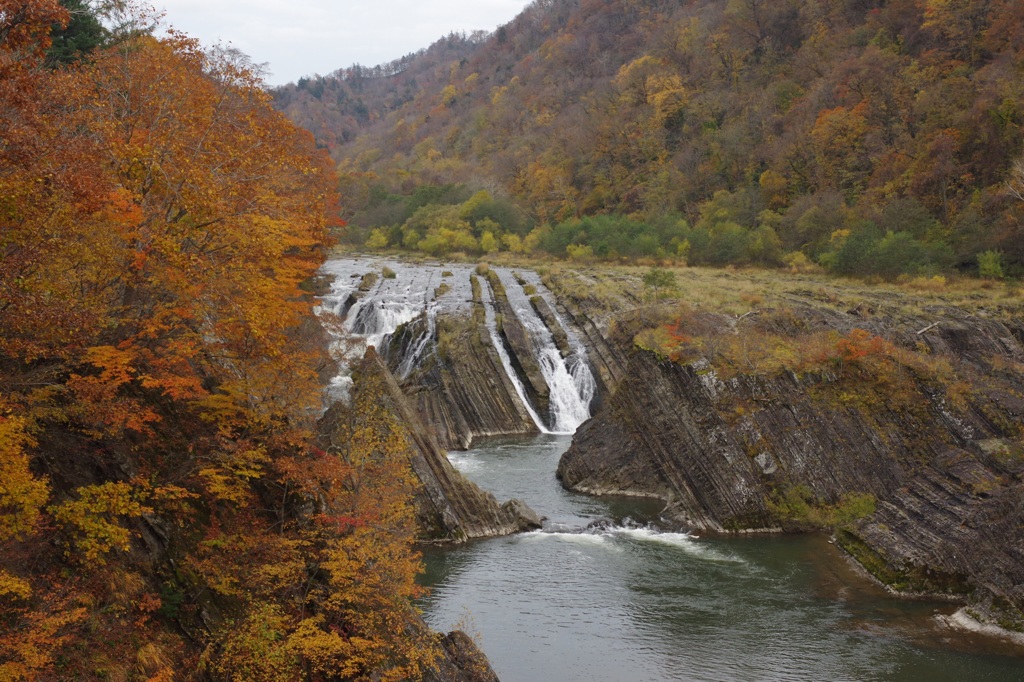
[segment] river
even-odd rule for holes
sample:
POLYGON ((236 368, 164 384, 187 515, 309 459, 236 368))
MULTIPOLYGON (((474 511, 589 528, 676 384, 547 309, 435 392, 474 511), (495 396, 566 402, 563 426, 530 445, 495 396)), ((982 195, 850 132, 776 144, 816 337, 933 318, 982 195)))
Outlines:
POLYGON ((553 473, 571 437, 548 435, 528 439, 488 441, 469 451, 450 453, 451 462, 468 477, 501 499, 519 497, 549 519, 541 531, 449 548, 428 548, 424 553, 426 572, 421 580, 433 590, 421 604, 426 620, 439 631, 460 627, 475 636, 503 682, 616 682, 676 680, 950 680, 1024 680, 1024 660, 1007 655, 974 653, 997 645, 993 640, 943 628, 934 616, 955 610, 947 604, 894 599, 857 573, 823 536, 706 539, 648 530, 642 522, 658 509, 635 501, 595 499, 563 490, 553 473), (585 530, 589 523, 615 518, 612 528, 585 530))
MULTIPOLYGON (((566 328, 572 352, 563 357, 530 302, 526 285, 553 303, 535 272, 495 268, 514 313, 530 336, 552 397, 549 414, 538 414, 528 402, 498 338, 492 285, 478 276, 488 332, 509 378, 542 435, 532 438, 488 441, 469 451, 449 453, 453 465, 501 501, 518 496, 548 519, 542 531, 426 551, 423 581, 433 592, 421 604, 427 621, 438 630, 463 629, 475 635, 503 682, 616 682, 676 680, 1024 680, 1024 663, 1019 649, 1003 648, 994 639, 944 628, 936 617, 954 610, 949 604, 894 599, 865 578, 822 536, 766 536, 710 539, 650 530, 647 526, 660 507, 642 501, 597 499, 565 491, 554 478, 558 460, 572 440, 569 434, 587 417, 595 385, 578 339, 566 328), (610 521, 600 528, 588 528, 592 522, 610 521)), ((399 325, 424 316, 423 333, 398 367, 401 376, 433 352, 436 316, 470 314, 472 266, 455 264, 417 264, 383 259, 349 258, 329 261, 323 269, 335 279, 320 308, 345 320, 334 350, 343 367, 367 345, 385 347, 399 325)), ((344 369, 333 382, 332 393, 345 395, 349 380, 344 369)))

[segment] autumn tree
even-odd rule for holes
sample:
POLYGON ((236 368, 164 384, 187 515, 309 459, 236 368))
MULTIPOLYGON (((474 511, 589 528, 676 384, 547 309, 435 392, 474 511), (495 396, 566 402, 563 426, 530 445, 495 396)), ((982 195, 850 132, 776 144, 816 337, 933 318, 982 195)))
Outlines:
POLYGON ((327 532, 319 566, 329 575, 329 588, 315 613, 298 624, 289 642, 317 673, 324 675, 340 670, 344 676, 362 680, 372 672, 377 679, 396 680, 415 679, 433 665, 437 652, 428 633, 417 624, 410 601, 422 592, 414 580, 420 569, 419 554, 412 549, 415 533, 413 494, 417 484, 412 470, 409 435, 389 406, 386 369, 371 352, 354 375, 355 387, 349 407, 336 405, 326 421, 334 428, 323 436, 327 457, 335 458, 338 475, 322 493, 325 504, 320 522, 327 532))
MULTIPOLYGON (((0 609, 3 613, 0 671, 15 678, 43 671, 66 641, 110 628, 97 622, 130 608, 150 614, 161 602, 142 588, 112 593, 102 589, 100 566, 115 564, 117 575, 137 575, 131 565, 144 516, 186 522, 200 499, 208 518, 245 509, 260 498, 254 483, 269 476, 270 462, 306 446, 320 395, 316 374, 318 336, 303 348, 299 328, 309 320, 311 301, 299 286, 319 267, 333 210, 332 175, 308 134, 298 130, 272 109, 258 75, 239 53, 206 50, 177 32, 161 39, 125 31, 117 43, 71 65, 46 60, 52 31, 68 28, 69 14, 59 3, 35 0, 0 4, 0 227, 0 542, 0 609), (92 628, 73 633, 76 621, 93 619, 92 628), (108 604, 122 598, 110 611, 75 606, 108 604)), ((140 640, 150 621, 148 614, 114 628, 116 635, 95 643, 95 656, 120 657, 112 648, 140 640)), ((274 521, 254 513, 252 532, 274 521)), ((75 677, 75 658, 66 658, 65 671, 75 677)))

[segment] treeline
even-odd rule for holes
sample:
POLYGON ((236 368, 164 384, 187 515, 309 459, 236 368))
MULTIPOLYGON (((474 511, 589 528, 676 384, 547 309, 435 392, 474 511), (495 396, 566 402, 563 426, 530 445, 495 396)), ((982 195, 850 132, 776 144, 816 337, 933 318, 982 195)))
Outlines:
MULTIPOLYGON (((372 177, 390 192, 407 195, 417 186, 462 183, 510 199, 528 212, 535 224, 553 226, 602 214, 652 226, 685 220, 690 262, 772 262, 771 230, 784 257, 793 253, 840 273, 979 271, 979 259, 998 259, 1004 272, 1019 274, 1024 266, 1024 204, 1017 162, 1024 152, 1024 97, 1019 76, 1024 64, 1024 5, 1014 0, 754 0, 674 2, 659 0, 548 0, 536 3, 468 54, 435 65, 434 78, 418 81, 412 98, 355 130, 331 152, 356 185, 372 177), (906 252, 906 263, 893 265, 892 256, 906 252), (728 216, 713 216, 726 203, 728 216)), ((358 192, 345 198, 354 218, 364 206, 358 192)), ((312 98, 303 104, 307 113, 326 109, 312 98)))
MULTIPOLYGON (((365 208, 356 214, 345 235, 349 242, 372 250, 407 249, 438 256, 491 254, 499 252, 566 258, 577 261, 668 261, 699 265, 748 265, 801 269, 816 266, 837 274, 893 279, 902 275, 933 276, 952 271, 956 266, 955 248, 972 235, 949 235, 915 198, 898 199, 865 216, 847 208, 839 194, 819 196, 782 213, 766 209, 759 193, 721 191, 703 205, 694 225, 676 213, 644 220, 616 214, 601 214, 539 225, 511 200, 496 198, 484 189, 474 192, 464 185, 423 185, 407 196, 388 193, 380 184, 369 189, 365 208)), ((998 250, 978 251, 972 268, 983 277, 1001 278, 1007 275, 1006 256, 998 250)))
POLYGON ((205 49, 177 31, 157 39, 145 14, 97 15, 92 5, 78 0, 0 0, 0 407, 0 680, 205 679, 233 680, 416 679, 436 655, 433 640, 411 609, 417 568, 406 435, 381 404, 382 387, 361 384, 329 442, 315 442, 315 419, 321 410, 324 343, 307 283, 322 262, 336 211, 336 176, 311 137, 275 110, 246 57, 227 49, 205 49))
MULTIPOLYGON (((428 49, 424 48, 417 51, 383 64, 368 66, 356 63, 349 67, 342 68, 329 74, 328 78, 346 81, 359 81, 366 78, 383 78, 397 75, 401 73, 418 60, 427 55, 428 49)), ((466 44, 473 45, 480 44, 487 40, 491 34, 482 30, 475 30, 468 34, 464 32, 451 32, 438 42, 448 44, 466 44)), ((312 83, 316 81, 322 84, 325 78, 317 76, 299 78, 295 85, 296 89, 300 91, 310 88, 312 83)), ((287 99, 292 91, 289 86, 284 86, 278 89, 277 96, 282 99, 287 99)), ((313 85, 314 93, 318 85, 313 85)), ((315 96, 320 97, 321 92, 315 96)))

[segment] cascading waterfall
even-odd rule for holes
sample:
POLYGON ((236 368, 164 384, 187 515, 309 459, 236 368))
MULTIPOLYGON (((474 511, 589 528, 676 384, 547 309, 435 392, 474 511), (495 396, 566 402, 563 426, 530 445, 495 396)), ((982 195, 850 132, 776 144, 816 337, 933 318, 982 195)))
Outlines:
MULTIPOLYGON (((585 351, 577 339, 568 363, 562 356, 550 331, 531 305, 527 296, 513 275, 507 271, 497 271, 514 312, 529 334, 537 352, 539 366, 550 391, 549 396, 551 423, 551 433, 572 434, 590 415, 589 406, 594 394, 596 383, 586 361, 585 351)), ((568 335, 568 329, 559 318, 568 335)))
POLYGON ((436 319, 437 305, 433 302, 429 302, 426 307, 425 313, 426 323, 425 328, 420 334, 412 346, 412 351, 406 353, 401 362, 398 369, 399 378, 403 379, 407 378, 414 368, 418 366, 435 337, 436 327, 436 319))
MULTIPOLYGON (((358 260, 337 260, 325 265, 325 271, 335 276, 331 293, 322 299, 321 311, 338 315, 345 313, 342 331, 331 348, 343 370, 333 381, 328 393, 337 399, 346 396, 351 381, 346 368, 371 345, 384 352, 397 328, 422 316, 425 323, 416 338, 409 343, 399 361, 396 375, 406 379, 432 351, 436 342, 438 314, 466 314, 471 298, 469 283, 472 276, 469 266, 407 265, 400 263, 358 260), (397 276, 379 278, 373 288, 360 296, 357 289, 364 273, 382 269, 386 264, 397 276), (442 279, 449 294, 438 296, 436 287, 442 279)), ((556 312, 556 321, 565 329, 571 351, 567 358, 563 358, 550 331, 530 304, 529 299, 508 270, 496 270, 504 285, 513 311, 530 336, 543 377, 549 388, 549 415, 539 415, 530 401, 497 330, 493 293, 485 278, 480 278, 487 327, 503 367, 524 407, 539 430, 544 433, 571 433, 590 416, 589 406, 597 387, 589 367, 584 346, 556 312)), ((550 296, 533 273, 527 273, 547 301, 550 296)))
POLYGON ((403 324, 410 322, 423 312, 423 307, 406 300, 387 300, 368 296, 357 303, 350 315, 351 325, 346 328, 351 334, 364 338, 366 346, 374 346, 381 350, 383 340, 403 324))
POLYGON ((591 370, 585 345, 559 312, 557 302, 548 290, 543 286, 537 273, 531 271, 526 273, 524 279, 537 288, 538 294, 546 301, 556 320, 564 331, 568 340, 571 352, 566 361, 570 375, 571 375, 581 402, 587 407, 588 416, 583 419, 589 418, 589 408, 597 391, 597 382, 591 370))
MULTIPOLYGON (((402 275, 409 275, 408 280, 393 278, 380 278, 375 288, 358 299, 347 312, 342 328, 344 332, 332 345, 331 350, 341 367, 341 373, 332 379, 327 394, 334 399, 346 398, 351 382, 347 367, 362 355, 368 346, 373 346, 383 353, 386 345, 398 327, 425 314, 428 322, 428 332, 415 344, 414 353, 421 357, 434 332, 433 285, 437 272, 427 269, 423 270, 401 269, 402 275)), ((350 297, 357 292, 360 270, 364 272, 367 264, 349 261, 337 261, 334 268, 324 267, 326 271, 336 276, 331 293, 323 298, 321 311, 338 315, 350 297), (360 268, 354 272, 348 267, 353 265, 360 268)), ((418 358, 403 358, 402 365, 409 363, 408 375, 418 358)))
POLYGON ((510 358, 498 332, 493 297, 489 283, 482 278, 477 278, 481 283, 481 295, 485 311, 485 324, 495 349, 505 371, 522 403, 538 429, 543 433, 553 433, 548 429, 527 398, 525 389, 519 377, 514 370, 510 358))

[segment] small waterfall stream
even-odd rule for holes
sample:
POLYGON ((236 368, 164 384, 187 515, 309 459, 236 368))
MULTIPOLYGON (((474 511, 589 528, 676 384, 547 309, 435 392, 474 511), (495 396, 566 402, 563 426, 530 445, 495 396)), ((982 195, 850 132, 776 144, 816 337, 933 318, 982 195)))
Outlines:
POLYGON ((485 324, 489 332, 492 343, 511 382, 520 400, 525 407, 534 423, 541 432, 548 434, 552 433, 546 426, 526 396, 525 387, 517 374, 514 370, 510 358, 497 330, 496 313, 494 307, 493 293, 488 282, 482 278, 477 278, 481 283, 481 291, 485 312, 485 324))
POLYGON ((420 364, 431 344, 435 340, 437 304, 431 300, 426 306, 424 314, 426 325, 412 346, 412 350, 403 357, 398 369, 398 377, 403 380, 410 375, 413 369, 420 364))
POLYGON ((535 287, 538 295, 546 301, 558 323, 565 332, 572 351, 566 362, 581 401, 588 406, 588 418, 589 408, 597 392, 597 382, 591 370, 587 357, 587 351, 582 341, 560 313, 555 298, 543 284, 538 273, 531 271, 524 271, 515 275, 535 287))
MULTIPOLYGON (((596 383, 586 361, 585 350, 576 338, 577 346, 567 362, 562 356, 548 327, 533 308, 526 293, 512 272, 507 270, 497 270, 510 304, 519 320, 530 335, 537 352, 539 365, 550 392, 551 432, 556 433, 572 434, 590 415, 590 403, 593 397, 596 383)), ((563 321, 559 320, 568 337, 569 330, 563 321)))

